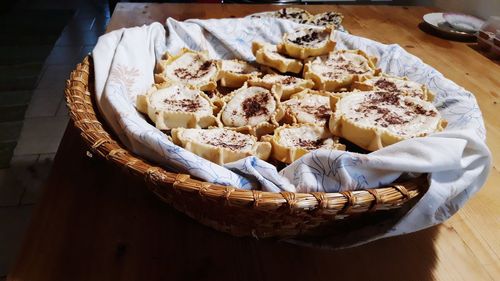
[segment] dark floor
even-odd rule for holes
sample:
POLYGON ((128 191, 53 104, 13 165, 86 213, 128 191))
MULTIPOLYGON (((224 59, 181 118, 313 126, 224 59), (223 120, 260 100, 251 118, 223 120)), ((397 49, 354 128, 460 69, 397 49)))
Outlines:
MULTIPOLYGON (((10 266, 14 259, 21 243, 22 238, 31 216, 33 205, 37 202, 42 184, 50 171, 55 154, 69 119, 63 96, 63 89, 70 72, 81 59, 92 50, 98 38, 104 31, 110 17, 107 1, 91 0, 68 1, 60 0, 23 0, 15 2, 12 8, 33 9, 55 9, 76 10, 75 14, 63 31, 54 46, 43 67, 37 84, 25 113, 23 125, 11 163, 10 168, 0 170, 0 280, 4 279, 10 266)), ((27 99, 22 95, 12 97, 16 99, 27 99)))

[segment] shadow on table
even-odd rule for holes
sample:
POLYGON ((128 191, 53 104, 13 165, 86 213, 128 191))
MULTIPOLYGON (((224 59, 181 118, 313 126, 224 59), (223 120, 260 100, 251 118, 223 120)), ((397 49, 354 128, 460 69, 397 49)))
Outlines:
POLYGON ((90 161, 85 155, 85 150, 76 130, 70 125, 62 142, 54 164, 53 170, 24 241, 22 250, 11 272, 9 280, 172 280, 312 280, 431 280, 436 258, 433 241, 438 229, 434 228, 407 235, 373 242, 363 246, 335 251, 304 247, 273 240, 256 240, 252 238, 236 238, 201 225, 174 210, 158 199, 144 187, 142 180, 133 177, 100 159, 90 161))

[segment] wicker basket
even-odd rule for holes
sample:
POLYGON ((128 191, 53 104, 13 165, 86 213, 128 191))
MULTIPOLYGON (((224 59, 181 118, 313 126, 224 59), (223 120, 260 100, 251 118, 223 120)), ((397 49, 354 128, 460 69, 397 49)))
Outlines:
POLYGON ((348 220, 354 217, 365 217, 369 214, 377 214, 400 208, 411 199, 423 194, 428 187, 428 183, 424 177, 408 182, 404 182, 381 188, 338 193, 298 193, 284 192, 278 193, 242 190, 201 181, 184 174, 172 173, 150 163, 131 153, 110 135, 99 120, 93 98, 93 70, 91 58, 87 56, 71 74, 66 86, 65 93, 71 117, 92 154, 100 156, 139 177, 143 178, 150 190, 161 199, 194 219, 218 230, 237 236, 272 237, 289 237, 301 235, 324 235, 336 220, 348 220))

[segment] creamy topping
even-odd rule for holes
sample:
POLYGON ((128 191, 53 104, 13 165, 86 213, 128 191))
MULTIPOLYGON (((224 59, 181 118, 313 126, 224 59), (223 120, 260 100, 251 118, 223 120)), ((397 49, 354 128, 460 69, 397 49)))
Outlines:
POLYGON ((197 85, 209 82, 217 73, 217 69, 214 61, 206 59, 201 54, 187 52, 182 55, 166 67, 165 71, 165 75, 171 79, 179 82, 188 84, 197 85))
POLYGON ((167 88, 160 89, 154 92, 149 96, 150 104, 154 107, 156 111, 188 112, 204 115, 208 115, 212 114, 213 110, 208 100, 199 95, 199 91, 187 88, 181 85, 174 85, 167 88))
POLYGON ((259 74, 259 72, 257 68, 253 66, 246 62, 237 60, 222 60, 221 63, 221 70, 230 72, 238 74, 259 74))
POLYGON ((309 20, 309 14, 303 10, 302 9, 292 8, 283 8, 282 10, 276 11, 275 16, 279 18, 282 18, 287 19, 293 21, 297 23, 306 24, 309 20))
POLYGON ((315 15, 311 23, 315 25, 323 26, 327 26, 331 25, 335 27, 339 27, 342 21, 343 17, 341 14, 333 12, 326 12, 324 13, 315 15))
POLYGON ((375 89, 390 92, 396 94, 401 94, 418 98, 423 99, 425 98, 425 94, 422 88, 422 85, 416 82, 406 80, 394 77, 375 77, 362 82, 365 84, 375 87, 375 89))
POLYGON ((228 126, 238 127, 247 125, 254 126, 270 120, 271 115, 276 111, 277 104, 273 96, 269 90, 259 87, 250 87, 238 90, 233 97, 227 104, 224 111, 222 113, 222 122, 228 126))
POLYGON ((314 58, 311 62, 311 70, 317 74, 329 80, 341 80, 354 75, 363 75, 374 74, 374 70, 370 66, 368 60, 363 56, 355 53, 345 52, 332 52, 327 56, 321 56, 314 58))
POLYGON ((435 107, 430 103, 417 98, 401 96, 386 92, 361 92, 351 94, 344 97, 337 103, 337 112, 341 112, 350 120, 363 126, 376 126, 395 134, 409 137, 434 132, 438 126, 441 118, 439 113, 435 107))
POLYGON ((283 106, 290 112, 295 115, 298 123, 311 123, 319 125, 325 125, 330 116, 332 112, 330 106, 329 97, 320 95, 312 94, 304 94, 297 98, 293 98, 282 103, 283 106))
POLYGON ((220 128, 213 129, 184 129, 182 132, 182 137, 189 141, 199 142, 213 146, 217 147, 221 147, 230 149, 234 151, 250 151, 256 142, 256 140, 252 136, 236 132, 231 130, 220 128))
POLYGON ((281 145, 289 148, 300 147, 309 150, 313 150, 321 148, 335 148, 335 143, 333 139, 329 138, 329 134, 325 131, 323 127, 320 127, 312 125, 303 125, 298 127, 284 127, 279 130, 279 137, 278 141, 281 145))
POLYGON ((330 34, 327 30, 323 29, 315 28, 306 28, 302 29, 298 29, 291 33, 287 34, 286 40, 291 43, 298 45, 303 46, 314 48, 319 48, 323 46, 327 43, 330 34))

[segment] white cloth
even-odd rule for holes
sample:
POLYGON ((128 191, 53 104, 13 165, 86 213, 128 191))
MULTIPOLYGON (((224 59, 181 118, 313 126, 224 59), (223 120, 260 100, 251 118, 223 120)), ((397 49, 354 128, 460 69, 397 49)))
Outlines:
POLYGON ((366 155, 340 151, 318 150, 304 156, 279 172, 273 165, 252 156, 223 166, 214 164, 171 143, 164 134, 144 120, 134 107, 136 96, 146 91, 152 84, 155 61, 166 51, 176 53, 183 47, 199 50, 207 50, 212 58, 238 58, 250 61, 256 60, 251 51, 251 41, 279 42, 284 32, 290 31, 300 25, 286 20, 272 18, 193 20, 182 22, 169 18, 166 23, 166 29, 160 24, 118 30, 101 36, 93 52, 95 70, 97 103, 102 114, 122 143, 135 153, 155 162, 170 170, 185 172, 207 181, 247 189, 259 188, 272 192, 289 191, 305 192, 314 191, 333 192, 377 187, 392 182, 406 172, 415 173, 430 173, 430 188, 412 210, 388 232, 372 239, 416 231, 441 222, 456 212, 484 183, 490 169, 491 155, 485 143, 485 130, 481 113, 473 95, 397 45, 386 45, 370 40, 340 32, 336 33, 337 49, 360 49, 379 58, 378 66, 387 73, 400 76, 408 76, 411 80, 423 83, 436 94, 435 104, 449 124, 445 131, 426 137, 407 140, 366 155))

